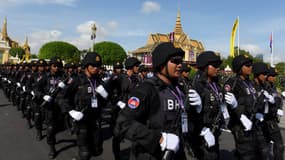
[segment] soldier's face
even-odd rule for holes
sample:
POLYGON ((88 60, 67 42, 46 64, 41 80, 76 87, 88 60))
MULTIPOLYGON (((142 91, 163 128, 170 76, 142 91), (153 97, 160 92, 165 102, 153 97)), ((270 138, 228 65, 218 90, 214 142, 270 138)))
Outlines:
POLYGON ((243 65, 241 69, 242 73, 246 75, 250 75, 252 72, 252 65, 248 66, 250 65, 243 65))
POLYGON ((166 72, 166 67, 164 67, 163 71, 166 73, 168 71, 169 76, 173 78, 177 78, 181 76, 182 62, 182 60, 183 62, 182 57, 178 56, 174 57, 172 57, 167 63, 167 70, 166 72))
POLYGON ((91 65, 88 65, 87 70, 91 76, 92 75, 98 74, 99 70, 99 67, 91 65))
POLYGON ((208 76, 211 77, 216 77, 219 69, 219 67, 215 67, 211 65, 209 65, 208 68, 208 76))

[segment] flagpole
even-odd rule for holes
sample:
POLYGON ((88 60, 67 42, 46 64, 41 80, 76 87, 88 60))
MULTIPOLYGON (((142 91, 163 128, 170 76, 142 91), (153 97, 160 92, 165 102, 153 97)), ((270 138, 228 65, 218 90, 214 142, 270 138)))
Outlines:
POLYGON ((271 33, 272 38, 272 42, 271 53, 271 65, 273 68, 273 52, 274 54, 273 50, 274 46, 273 48, 274 44, 273 46, 273 30, 271 33))
POLYGON ((240 43, 239 36, 239 26, 240 22, 239 19, 239 15, 238 17, 238 23, 239 21, 238 26, 238 56, 239 54, 240 43))

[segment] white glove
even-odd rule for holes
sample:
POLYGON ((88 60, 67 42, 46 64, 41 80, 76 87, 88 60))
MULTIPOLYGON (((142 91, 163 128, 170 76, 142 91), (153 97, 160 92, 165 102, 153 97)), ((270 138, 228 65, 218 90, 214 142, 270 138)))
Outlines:
POLYGON ((255 118, 261 122, 264 120, 264 115, 260 113, 256 113, 255 116, 255 118))
POLYGON ((24 85, 22 88, 24 92, 26 91, 26 87, 24 85))
POLYGON ((285 97, 285 92, 284 90, 281 94, 283 97, 284 99, 285 97))
POLYGON ((267 98, 268 102, 270 102, 272 104, 276 103, 275 102, 275 100, 273 96, 271 95, 266 91, 263 92, 263 93, 266 98, 267 98))
POLYGON ((229 92, 228 91, 225 95, 225 99, 227 104, 231 105, 231 108, 234 109, 236 108, 238 104, 236 99, 233 93, 229 92))
POLYGON ((35 94, 34 91, 29 92, 31 93, 32 97, 33 100, 35 98, 35 94))
POLYGON ((17 87, 21 87, 21 84, 18 82, 16 83, 17 87))
POLYGON ((284 113, 282 109, 278 109, 277 111, 277 115, 281 117, 285 114, 284 113))
POLYGON ((102 96, 102 97, 106 99, 108 97, 108 93, 102 85, 100 85, 94 90, 102 96))
POLYGON ((127 104, 121 101, 118 101, 116 105, 120 107, 122 109, 124 109, 126 105, 127 104))
POLYGON ((211 147, 215 145, 215 138, 212 132, 211 132, 209 128, 205 127, 204 127, 201 132, 200 135, 201 136, 203 136, 205 141, 206 141, 208 147, 211 147))
POLYGON ((69 110, 69 115, 74 119, 77 121, 81 120, 83 117, 83 113, 75 110, 71 110, 70 112, 69 110))
POLYGON ((50 102, 51 102, 52 98, 51 96, 47 95, 46 94, 43 98, 45 101, 50 102))
POLYGON ((8 79, 8 83, 11 84, 11 81, 9 80, 8 79))
POLYGON ((163 140, 161 144, 160 145, 163 152, 166 149, 173 151, 176 153, 178 151, 179 147, 179 137, 176 135, 171 133, 167 133, 163 132, 162 134, 163 140))
POLYGON ((7 78, 5 77, 2 79, 5 81, 7 81, 7 78))
POLYGON ((245 128, 245 131, 248 131, 252 129, 252 124, 251 120, 249 120, 243 113, 240 118, 240 120, 245 128))
POLYGON ((194 90, 193 89, 189 89, 188 94, 189 100, 189 104, 193 106, 196 106, 196 109, 197 113, 200 113, 202 109, 202 103, 200 95, 194 90))
POLYGON ((58 82, 58 87, 62 89, 64 89, 66 86, 64 82, 60 82, 59 84, 58 82))

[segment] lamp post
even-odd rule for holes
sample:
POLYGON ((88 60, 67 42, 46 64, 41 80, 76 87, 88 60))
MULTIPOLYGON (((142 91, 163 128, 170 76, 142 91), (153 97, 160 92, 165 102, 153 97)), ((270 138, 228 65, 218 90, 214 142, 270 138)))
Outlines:
POLYGON ((91 50, 94 51, 95 51, 94 47, 96 35, 96 33, 97 28, 94 22, 91 26, 91 34, 92 46, 91 50))

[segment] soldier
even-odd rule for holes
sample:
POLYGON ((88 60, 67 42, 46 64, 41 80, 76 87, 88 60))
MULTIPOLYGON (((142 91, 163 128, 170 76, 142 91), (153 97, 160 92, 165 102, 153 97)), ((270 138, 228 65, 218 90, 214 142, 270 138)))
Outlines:
POLYGON ((181 78, 180 76, 179 81, 180 85, 184 86, 185 90, 186 93, 187 91, 187 89, 193 84, 191 84, 192 82, 189 78, 189 74, 191 70, 191 66, 185 62, 183 62, 182 65, 181 74, 181 78))
MULTIPOLYGON (((269 97, 268 95, 269 98, 265 99, 267 100, 268 109, 266 114, 265 112, 263 130, 266 140, 269 144, 273 143, 273 159, 276 160, 283 160, 284 145, 280 129, 278 125, 280 117, 284 116, 282 98, 278 93, 275 84, 276 77, 278 74, 275 70, 275 68, 271 67, 267 75, 267 82, 266 91, 268 91, 269 97), (269 102, 270 98, 269 100, 271 94, 272 95, 274 99, 275 103, 273 104, 269 102)), ((271 97, 271 101, 272 103, 272 99, 271 97)))
POLYGON ((219 158, 219 137, 221 133, 220 130, 222 120, 229 119, 229 114, 227 110, 227 106, 225 102, 224 103, 223 93, 218 81, 217 73, 222 62, 221 58, 212 51, 206 51, 199 54, 197 58, 197 64, 198 71, 195 76, 193 82, 193 87, 198 93, 201 97, 203 109, 199 106, 195 112, 190 113, 189 117, 193 120, 194 124, 194 130, 193 135, 190 135, 192 142, 191 141, 196 158, 200 159, 207 160, 205 159, 218 160, 219 158))
POLYGON ((228 95, 233 93, 236 99, 231 99, 227 96, 225 97, 227 101, 231 102, 235 102, 237 99, 237 104, 231 106, 229 110, 230 114, 230 119, 228 127, 231 131, 234 137, 236 148, 236 156, 240 159, 244 160, 261 159, 265 159, 266 155, 265 142, 259 123, 255 117, 258 110, 257 101, 257 93, 254 87, 252 81, 248 78, 252 72, 252 60, 248 56, 244 55, 239 55, 234 58, 232 62, 232 67, 236 75, 228 80, 225 84, 224 89, 228 95))
POLYGON ((102 89, 103 81, 99 77, 99 69, 102 64, 102 60, 98 53, 94 52, 89 52, 91 53, 87 53, 82 62, 82 64, 84 67, 84 73, 79 79, 76 89, 75 93, 74 102, 75 107, 73 110, 69 111, 69 115, 75 120, 77 131, 76 129, 77 142, 79 153, 78 155, 80 160, 89 160, 92 156, 96 156, 100 155, 103 151, 103 139, 100 126, 100 120, 102 107, 106 104, 106 101, 104 100, 108 95, 106 91, 102 89))
POLYGON ((33 100, 35 104, 33 109, 34 111, 34 124, 36 131, 36 140, 39 141, 42 139, 43 120, 44 120, 45 115, 44 108, 41 108, 40 106, 43 102, 43 96, 45 95, 45 91, 44 89, 47 85, 47 74, 45 69, 47 65, 47 63, 44 59, 40 59, 37 61, 38 71, 35 77, 35 84, 33 89, 30 93, 34 96, 33 100))
POLYGON ((66 87, 65 83, 66 79, 64 79, 62 70, 63 66, 62 60, 58 57, 53 57, 52 59, 51 57, 49 64, 50 68, 50 72, 47 77, 47 84, 45 88, 45 95, 43 97, 44 100, 46 105, 44 107, 46 113, 47 133, 47 144, 49 145, 50 149, 49 153, 48 155, 50 159, 53 159, 56 155, 56 151, 55 147, 56 141, 56 133, 63 129, 62 128, 64 123, 63 119, 64 115, 69 109, 63 108, 67 106, 62 104, 64 96, 64 93, 60 91, 66 87))
POLYGON ((121 136, 132 141, 132 143, 130 159, 137 159, 142 160, 149 159, 154 160, 170 158, 182 160, 186 159, 182 143, 182 133, 187 133, 187 123, 181 123, 181 117, 183 122, 187 122, 186 110, 184 106, 185 95, 178 83, 178 79, 181 74, 181 67, 182 59, 184 55, 184 51, 174 47, 172 43, 161 43, 156 47, 152 53, 152 59, 155 76, 148 80, 146 80, 136 88, 131 91, 126 107, 120 112, 115 129, 116 136, 121 136))
POLYGON ((143 64, 139 66, 139 71, 138 69, 139 74, 138 77, 140 82, 143 82, 147 77, 148 70, 145 65, 144 66, 143 64))

